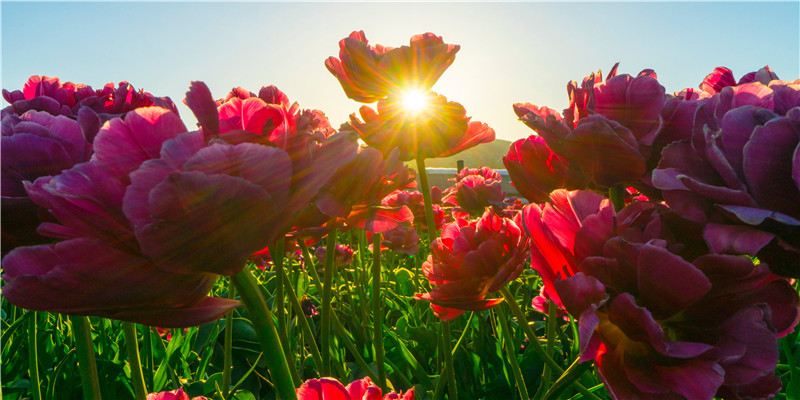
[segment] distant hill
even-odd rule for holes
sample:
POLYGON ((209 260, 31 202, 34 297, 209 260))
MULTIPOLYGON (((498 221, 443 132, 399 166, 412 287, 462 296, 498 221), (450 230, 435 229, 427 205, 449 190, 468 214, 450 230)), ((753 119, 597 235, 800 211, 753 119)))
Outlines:
MULTIPOLYGON (((476 168, 487 166, 494 169, 506 169, 502 161, 502 157, 507 154, 512 142, 506 140, 496 139, 493 142, 481 144, 450 157, 428 159, 424 160, 427 168, 456 168, 458 160, 464 160, 465 167, 476 168)), ((415 167, 415 163, 411 162, 411 166, 415 167)))

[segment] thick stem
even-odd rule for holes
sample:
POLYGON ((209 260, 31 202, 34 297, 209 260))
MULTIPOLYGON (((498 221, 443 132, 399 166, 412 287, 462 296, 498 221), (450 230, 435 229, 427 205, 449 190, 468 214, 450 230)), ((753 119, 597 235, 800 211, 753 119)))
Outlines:
POLYGON ((132 384, 136 400, 146 400, 147 394, 147 390, 144 379, 138 345, 137 329, 134 323, 130 322, 122 322, 125 339, 128 358, 130 364, 132 384))
POLYGON ((333 230, 327 235, 324 280, 322 298, 323 308, 321 314, 321 336, 322 358, 322 376, 330 376, 331 364, 330 344, 332 288, 335 266, 335 248, 337 231, 333 230))
POLYGON ((246 306, 252 323, 255 329, 267 361, 269 371, 279 399, 286 400, 296 400, 297 398, 289 365, 284 354, 274 322, 272 314, 267 308, 263 297, 256 281, 247 269, 244 268, 230 278, 240 294, 242 300, 246 306))
POLYGON ((609 199, 614 207, 615 211, 618 212, 624 207, 624 204, 626 188, 622 185, 618 185, 609 188, 609 199))
POLYGON ((453 361, 451 345, 450 330, 449 322, 445 321, 441 321, 442 335, 442 349, 444 357, 445 368, 447 372, 449 392, 448 390, 450 400, 458 400, 458 390, 456 385, 453 361))
MULTIPOLYGON (((224 355, 222 377, 222 384, 221 386, 223 399, 227 399, 229 394, 229 390, 231 386, 232 360, 233 324, 233 310, 230 310, 225 316, 224 355)), ((228 298, 231 299, 235 298, 235 289, 231 283, 228 289, 228 298)))
POLYGON ((87 317, 83 316, 69 316, 75 337, 76 347, 76 351, 78 359, 78 365, 80 372, 84 400, 100 400, 101 396, 95 359, 94 346, 91 338, 90 325, 87 317))
POLYGON ((38 347, 37 330, 38 316, 36 311, 29 310, 30 313, 28 323, 28 347, 29 363, 30 389, 32 400, 42 400, 38 367, 38 347))
POLYGON ((431 195, 429 183, 424 161, 421 157, 416 159, 417 168, 420 179, 421 189, 423 196, 429 242, 432 243, 437 234, 435 224, 433 213, 431 195))
POLYGON ((381 305, 381 233, 373 233, 373 261, 372 268, 373 290, 372 304, 373 324, 373 342, 375 350, 376 363, 378 378, 378 385, 384 393, 387 391, 386 380, 386 374, 384 362, 384 355, 382 323, 383 316, 381 305))
POLYGON ((515 379, 515 384, 520 394, 522 400, 529 400, 529 395, 521 371, 517 358, 516 347, 506 317, 501 305, 495 308, 498 320, 502 328, 503 339, 504 346, 511 369, 515 379))
POLYGON ((146 387, 153 388, 153 377, 154 379, 153 362, 152 337, 151 327, 144 325, 143 328, 143 342, 144 350, 142 364, 146 387))

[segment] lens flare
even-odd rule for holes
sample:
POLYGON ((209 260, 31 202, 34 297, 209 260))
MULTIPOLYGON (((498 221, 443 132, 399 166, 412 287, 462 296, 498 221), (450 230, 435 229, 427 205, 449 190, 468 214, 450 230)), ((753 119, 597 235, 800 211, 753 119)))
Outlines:
POLYGON ((413 113, 418 113, 424 110, 427 104, 427 97, 425 93, 421 91, 417 90, 410 90, 402 94, 402 104, 404 109, 413 113))

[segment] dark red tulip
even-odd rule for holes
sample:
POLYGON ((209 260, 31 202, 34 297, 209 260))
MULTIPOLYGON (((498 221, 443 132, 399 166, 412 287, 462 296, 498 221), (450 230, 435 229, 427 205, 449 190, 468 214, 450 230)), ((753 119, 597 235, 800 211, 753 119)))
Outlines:
POLYGON ((65 116, 54 116, 45 112, 30 110, 19 116, 12 114, 5 115, 2 120, 2 155, 0 159, 2 166, 2 254, 7 253, 16 246, 46 243, 47 239, 37 234, 36 229, 40 223, 53 219, 47 210, 31 201, 22 182, 35 180, 40 177, 56 175, 76 164, 88 161, 92 155, 92 146, 86 139, 77 122, 65 116))
POLYGON ((797 323, 800 299, 787 281, 771 273, 765 264, 756 265, 747 257, 710 254, 699 239, 702 227, 677 217, 663 205, 647 202, 633 203, 616 214, 607 200, 593 193, 556 191, 543 213, 535 204, 523 211, 523 222, 531 237, 534 267, 545 277, 545 292, 579 320, 581 360, 595 359, 601 376, 614 399, 656 399, 666 395, 695 399, 709 399, 733 393, 749 393, 755 398, 767 398, 780 389, 780 380, 773 375, 778 359, 777 338, 789 332, 797 323), (692 376, 693 385, 686 385, 683 376, 692 376))
POLYGON ((530 104, 514 104, 515 112, 522 121, 542 137, 550 149, 570 166, 578 170, 594 185, 602 189, 625 183, 634 183, 642 179, 646 171, 645 161, 650 157, 652 145, 663 124, 660 112, 665 100, 665 89, 658 82, 653 70, 644 70, 635 77, 628 75, 616 75, 616 65, 605 82, 599 73, 585 77, 581 89, 573 82, 568 86, 571 107, 564 111, 564 119, 556 112, 546 107, 537 107, 530 104))
POLYGON ((661 160, 652 176, 652 184, 662 191, 665 200, 680 216, 707 225, 704 237, 714 252, 755 255, 783 276, 800 277, 800 240, 800 157, 797 150, 800 145, 800 89, 786 82, 773 80, 769 87, 758 81, 722 88, 720 92, 702 103, 695 112, 690 139, 674 142, 664 148, 661 160))

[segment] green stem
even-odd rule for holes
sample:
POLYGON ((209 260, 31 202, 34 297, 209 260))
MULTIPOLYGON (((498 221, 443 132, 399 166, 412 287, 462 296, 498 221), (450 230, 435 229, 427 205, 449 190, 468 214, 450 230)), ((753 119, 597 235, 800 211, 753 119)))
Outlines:
POLYGON ((91 336, 90 327, 88 317, 82 316, 69 316, 75 336, 76 346, 76 351, 78 359, 78 366, 80 370, 83 393, 84 400, 101 400, 101 395, 99 385, 97 369, 95 360, 94 347, 91 336))
MULTIPOLYGON (((563 373, 564 369, 550 357, 542 346, 538 338, 533 330, 529 325, 525 316, 513 295, 505 285, 500 291, 509 306, 512 313, 528 338, 530 342, 532 350, 548 365, 552 368, 552 370, 559 374, 563 373)), ((578 382, 573 382, 572 385, 582 394, 588 399, 597 400, 601 400, 578 382)))
POLYGON ((287 293, 293 308, 298 317, 299 324, 302 330, 303 335, 309 345, 310 351, 315 364, 319 368, 322 364, 322 358, 306 316, 298 299, 291 286, 288 276, 284 272, 283 276, 284 284, 288 288, 287 293))
POLYGON ((247 309, 252 323, 258 336, 263 352, 269 357, 266 357, 269 371, 279 399, 286 400, 296 400, 297 398, 291 372, 283 351, 271 312, 267 308, 263 297, 256 281, 247 269, 243 268, 240 272, 232 276, 231 279, 247 309))
POLYGON ((130 364, 132 384, 136 400, 146 400, 147 390, 144 379, 138 345, 137 329, 134 323, 123 321, 123 332, 125 337, 128 359, 130 364))
POLYGON ((375 373, 370 368, 356 347, 347 335, 347 331, 342 324, 334 310, 331 310, 331 314, 333 325, 339 337, 353 356, 355 359, 357 364, 373 382, 377 382, 379 380, 375 373))
MULTIPOLYGON (((551 300, 547 300, 549 306, 547 324, 547 331, 546 335, 547 341, 546 352, 551 358, 553 357, 556 331, 557 306, 551 300)), ((551 383, 552 371, 549 365, 545 364, 543 370, 541 384, 535 396, 536 399, 540 399, 545 393, 551 383)))
POLYGON ((386 375, 384 360, 383 333, 382 321, 383 317, 381 306, 381 233, 373 233, 373 261, 372 268, 373 290, 372 296, 373 330, 373 342, 375 350, 375 354, 378 379, 377 383, 383 392, 387 392, 386 375))
POLYGON ((522 400, 529 400, 529 395, 521 371, 517 358, 515 343, 508 324, 505 313, 501 303, 495 310, 502 329, 503 341, 510 366, 515 379, 515 384, 520 394, 522 400))
MULTIPOLYGON (((289 342, 286 325, 286 315, 284 294, 285 292, 283 279, 278 278, 276 284, 275 306, 278 325, 277 329, 284 353, 287 360, 291 359, 293 355, 289 347, 289 342)), ((283 262, 284 258, 284 252, 285 238, 280 238, 275 244, 269 248, 272 259, 275 266, 276 276, 285 275, 283 262)), ((297 388, 302 384, 302 380, 296 368, 291 369, 294 384, 297 388)), ((291 287, 291 284, 287 284, 286 287, 291 287)))
POLYGON ((624 202, 626 189, 623 185, 618 185, 609 188, 609 199, 614 207, 615 211, 619 212, 624 206, 624 202))
POLYGON ((305 266, 306 272, 310 275, 317 290, 317 294, 323 293, 322 282, 317 272, 315 263, 313 261, 308 248, 304 241, 298 238, 297 243, 302 250, 305 266))
POLYGON ((429 183, 424 161, 421 157, 416 159, 417 168, 420 179, 421 189, 423 196, 429 242, 432 243, 437 234, 434 220, 431 195, 429 183))
POLYGON ((144 348, 143 363, 144 372, 146 372, 144 375, 146 387, 154 388, 153 381, 154 376, 153 365, 152 335, 150 326, 143 325, 143 344, 144 348))
POLYGON ((449 400, 458 400, 458 390, 456 385, 451 345, 450 330, 449 322, 445 321, 441 321, 442 333, 442 339, 445 368, 447 372, 449 391, 449 400))
MULTIPOLYGON (((233 310, 230 310, 225 316, 224 355, 222 377, 221 394, 223 399, 227 399, 229 395, 229 390, 231 386, 232 360, 233 324, 233 310)), ((231 283, 228 289, 228 299, 235 299, 235 289, 231 283)))
POLYGON ((330 342, 332 289, 335 264, 335 250, 337 230, 333 229, 327 236, 324 278, 322 301, 323 308, 321 314, 321 330, 322 364, 322 376, 330 376, 331 366, 330 342))
POLYGON ((37 330, 38 316, 36 311, 29 310, 30 315, 29 317, 27 334, 28 332, 28 349, 29 361, 30 389, 32 400, 42 400, 38 367, 38 349, 37 330))

